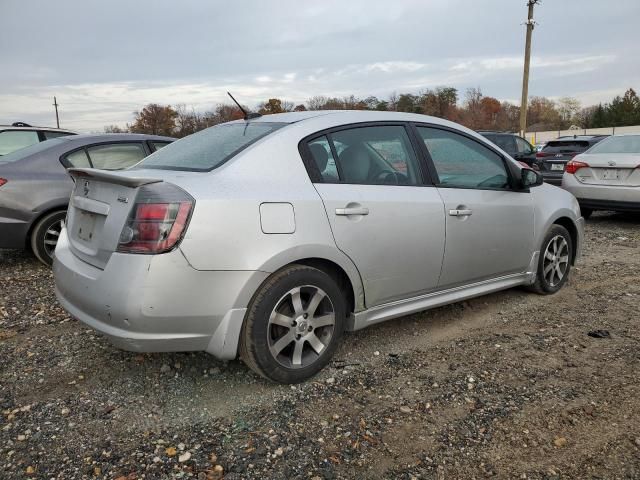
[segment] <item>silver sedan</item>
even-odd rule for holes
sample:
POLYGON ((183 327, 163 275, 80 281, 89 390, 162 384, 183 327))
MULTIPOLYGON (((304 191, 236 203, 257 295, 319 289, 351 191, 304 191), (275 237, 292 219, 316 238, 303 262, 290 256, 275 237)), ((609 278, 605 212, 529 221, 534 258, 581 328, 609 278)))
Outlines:
POLYGON ((55 251, 54 272, 58 299, 71 315, 107 336, 116 346, 133 351, 206 351, 224 360, 240 356, 254 371, 276 382, 292 383, 306 380, 328 363, 344 333, 401 316, 523 284, 541 294, 553 294, 563 287, 582 247, 583 222, 576 199, 566 191, 543 183, 540 174, 524 167, 481 136, 457 124, 427 116, 391 112, 319 111, 253 117, 213 127, 171 144, 124 173, 82 168, 70 170, 75 182, 66 224, 55 251))
POLYGON ((573 158, 566 166, 562 179, 562 187, 577 197, 584 217, 588 218, 594 210, 606 210, 626 212, 640 212, 640 134, 627 134, 608 137, 585 152, 573 158))

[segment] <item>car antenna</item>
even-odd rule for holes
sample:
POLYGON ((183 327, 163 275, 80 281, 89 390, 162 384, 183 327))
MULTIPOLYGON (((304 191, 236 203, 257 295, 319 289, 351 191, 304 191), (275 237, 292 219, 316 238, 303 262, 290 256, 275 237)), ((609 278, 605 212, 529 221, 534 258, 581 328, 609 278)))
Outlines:
POLYGON ((232 95, 230 92, 226 92, 229 96, 242 112, 244 116, 243 118, 245 121, 250 119, 257 118, 263 116, 259 113, 247 112, 241 105, 232 95))

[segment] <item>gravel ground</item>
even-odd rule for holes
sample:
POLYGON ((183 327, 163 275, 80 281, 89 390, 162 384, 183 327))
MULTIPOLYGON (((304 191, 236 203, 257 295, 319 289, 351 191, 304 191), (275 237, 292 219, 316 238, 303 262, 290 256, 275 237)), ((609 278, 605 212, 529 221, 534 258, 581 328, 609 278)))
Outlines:
POLYGON ((25 253, 0 251, 0 478, 80 479, 105 478, 120 480, 178 478, 217 479, 266 478, 295 479, 369 478, 410 479, 483 478, 640 478, 640 335, 637 328, 640 303, 640 218, 602 213, 589 220, 584 255, 565 289, 549 298, 516 289, 410 316, 348 335, 333 364, 310 382, 293 387, 269 384, 253 375, 240 361, 222 363, 205 354, 138 354, 118 351, 100 337, 67 316, 54 300, 51 272, 25 253), (609 337, 593 338, 588 332, 608 330, 609 337))

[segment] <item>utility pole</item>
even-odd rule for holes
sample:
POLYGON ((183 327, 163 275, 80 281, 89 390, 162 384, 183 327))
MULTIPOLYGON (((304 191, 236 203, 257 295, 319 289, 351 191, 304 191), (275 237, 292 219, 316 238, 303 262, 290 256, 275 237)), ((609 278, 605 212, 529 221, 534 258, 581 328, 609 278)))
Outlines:
POLYGON ((54 104, 53 104, 55 108, 56 118, 57 128, 60 128, 59 118, 58 109, 59 104, 57 104, 57 101, 55 95, 54 98, 54 104))
POLYGON ((525 50, 524 67, 521 104, 520 117, 520 135, 524 137, 526 130, 526 120, 528 96, 528 86, 530 62, 531 42, 532 34, 535 24, 533 17, 534 5, 538 4, 540 0, 527 0, 528 10, 528 18, 526 24, 526 39, 525 50))

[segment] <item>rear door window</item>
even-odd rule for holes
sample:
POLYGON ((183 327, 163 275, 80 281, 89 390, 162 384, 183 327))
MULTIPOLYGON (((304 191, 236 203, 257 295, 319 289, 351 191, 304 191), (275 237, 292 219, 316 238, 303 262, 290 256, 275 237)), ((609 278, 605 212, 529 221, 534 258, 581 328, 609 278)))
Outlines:
POLYGON ((87 153, 94 168, 109 170, 116 170, 128 168, 138 163, 147 155, 142 143, 121 143, 117 144, 112 144, 98 145, 87 148, 87 153))
POLYGON ((515 139, 516 144, 517 148, 517 153, 525 155, 528 155, 534 153, 534 148, 525 140, 520 137, 514 137, 515 139))
POLYGON ((404 126, 398 125, 379 125, 381 126, 361 127, 342 130, 330 134, 331 141, 335 144, 335 150, 338 154, 337 160, 340 179, 343 183, 379 185, 418 185, 421 180, 420 172, 416 156, 404 126))
POLYGON ((322 136, 322 137, 315 139, 308 144, 311 155, 316 166, 324 182, 331 183, 339 182, 339 176, 335 159, 332 152, 329 142, 326 136, 322 136))
POLYGON ((5 155, 14 151, 39 143, 38 133, 34 131, 16 130, 8 130, 0 132, 0 155, 5 155))
POLYGON ((513 137, 510 135, 483 135, 493 143, 506 152, 512 154, 516 152, 516 148, 513 137))

